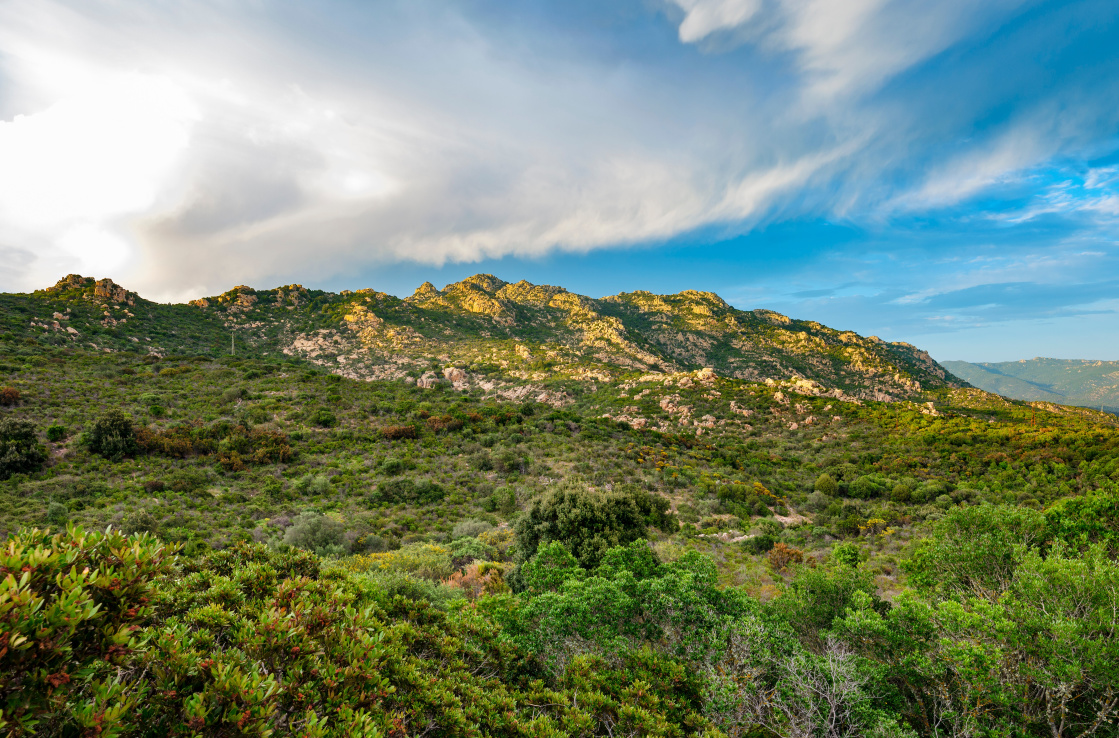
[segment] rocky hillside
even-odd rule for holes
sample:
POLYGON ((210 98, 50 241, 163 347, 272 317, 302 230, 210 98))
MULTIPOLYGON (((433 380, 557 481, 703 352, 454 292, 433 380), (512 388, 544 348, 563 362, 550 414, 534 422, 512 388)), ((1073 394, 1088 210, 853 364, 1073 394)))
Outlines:
POLYGON ((11 337, 109 351, 133 350, 157 355, 238 353, 257 357, 282 355, 318 364, 335 373, 359 379, 401 379, 425 386, 440 384, 472 385, 505 396, 528 396, 558 404, 584 386, 604 381, 662 377, 706 369, 718 376, 796 386, 798 393, 847 399, 890 401, 923 399, 927 391, 962 386, 960 381, 918 348, 790 318, 768 310, 738 311, 713 293, 692 291, 663 296, 641 291, 594 299, 552 286, 505 282, 491 275, 476 275, 440 290, 426 282, 405 300, 372 289, 336 294, 290 285, 268 290, 239 286, 223 294, 178 305, 153 303, 111 281, 71 275, 49 288, 29 294, 0 294, 4 323, 0 328, 11 337))

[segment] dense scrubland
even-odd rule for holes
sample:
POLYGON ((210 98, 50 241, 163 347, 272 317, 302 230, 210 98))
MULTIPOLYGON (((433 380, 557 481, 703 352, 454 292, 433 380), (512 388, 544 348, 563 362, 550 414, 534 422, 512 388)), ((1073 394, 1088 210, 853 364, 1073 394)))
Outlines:
MULTIPOLYGON (((881 403, 867 373, 839 393, 804 377, 733 377, 694 367, 634 367, 593 356, 581 365, 544 362, 541 344, 509 343, 507 358, 488 356, 471 337, 471 362, 417 348, 399 376, 369 380, 303 351, 278 352, 266 337, 230 357, 206 345, 224 329, 207 305, 183 315, 160 335, 178 351, 155 351, 108 326, 109 347, 78 344, 58 329, 9 325, 0 339, 0 585, 0 729, 11 735, 419 735, 1116 736, 1119 700, 1119 439, 1114 416, 1074 408, 1008 401, 926 372, 919 387, 897 372, 892 385, 912 392, 881 403)), ((89 290, 74 288, 72 316, 91 303, 89 290)), ((34 299, 3 297, 34 312, 34 299)), ((40 299, 54 310, 63 298, 54 293, 40 299)))

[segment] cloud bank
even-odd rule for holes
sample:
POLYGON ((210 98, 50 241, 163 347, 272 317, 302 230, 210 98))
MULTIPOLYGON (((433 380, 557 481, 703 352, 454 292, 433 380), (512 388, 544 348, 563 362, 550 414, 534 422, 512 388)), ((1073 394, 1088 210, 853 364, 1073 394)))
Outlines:
MULTIPOLYGON (((798 221, 837 222, 866 234, 859 242, 799 250, 785 291, 741 285, 741 293, 808 310, 844 296, 820 297, 842 283, 847 294, 921 313, 929 331, 954 296, 985 285, 1019 284, 1013 264, 1048 263, 1032 285, 1103 283, 1098 268, 1113 266, 1119 196, 1116 192, 1119 62, 1109 50, 1119 11, 1107 2, 1044 3, 1019 1, 922 3, 915 0, 673 0, 659 6, 642 1, 603 5, 394 2, 263 3, 193 0, 137 4, 9 0, 0 14, 0 289, 35 289, 70 271, 113 276, 156 298, 177 299, 224 290, 234 283, 322 282, 395 264, 447 265, 688 241, 711 243, 798 221), (922 237, 933 226, 955 239, 922 237)), ((990 288, 1000 306, 1014 305, 1014 292, 990 288)), ((763 259, 752 240, 740 259, 763 259)))

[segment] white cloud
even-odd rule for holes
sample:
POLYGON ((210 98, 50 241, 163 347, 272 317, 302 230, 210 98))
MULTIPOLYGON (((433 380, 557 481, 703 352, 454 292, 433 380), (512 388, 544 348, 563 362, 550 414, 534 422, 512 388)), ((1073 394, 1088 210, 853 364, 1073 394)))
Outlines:
POLYGON ((679 39, 686 44, 700 41, 717 32, 737 28, 749 21, 761 10, 761 0, 672 0, 686 13, 678 29, 679 39))
POLYGON ((749 42, 776 53, 794 53, 806 83, 804 89, 806 98, 817 103, 835 100, 839 96, 870 91, 919 62, 938 53, 962 37, 1029 0, 1001 0, 985 3, 957 0, 934 3, 910 0, 777 0, 763 7, 761 0, 669 0, 685 12, 677 33, 683 43, 699 43, 717 34, 736 33, 739 44, 749 42))
MULTIPOLYGON (((751 68, 708 74, 703 67, 588 52, 577 40, 511 34, 490 36, 445 4, 391 3, 353 6, 346 11, 377 21, 355 33, 325 10, 311 25, 275 19, 291 7, 187 0, 153 5, 11 0, 0 6, 0 115, 0 247, 22 256, 0 272, 2 289, 39 287, 74 269, 116 278, 155 297, 180 297, 223 289, 235 282, 264 284, 321 279, 380 263, 408 260, 429 264, 590 249, 668 239, 690 230, 718 224, 739 232, 779 215, 844 214, 883 200, 881 174, 904 159, 921 123, 901 105, 872 105, 866 93, 958 40, 1010 5, 873 0, 681 0, 680 40, 700 44, 726 33, 758 46, 787 79, 779 86, 751 68)), ((983 161, 963 154, 937 167, 908 198, 889 200, 889 209, 920 208, 969 196, 1021 165, 1023 149, 1011 139, 983 161)))

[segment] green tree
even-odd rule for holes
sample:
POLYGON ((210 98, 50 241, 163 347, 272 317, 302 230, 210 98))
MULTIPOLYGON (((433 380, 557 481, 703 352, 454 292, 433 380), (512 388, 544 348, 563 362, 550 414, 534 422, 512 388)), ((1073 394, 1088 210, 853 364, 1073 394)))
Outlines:
POLYGON ((8 417, 0 421, 0 479, 7 479, 17 473, 36 472, 47 458, 46 451, 38 441, 35 425, 30 420, 8 417))
POLYGON ((578 481, 572 480, 553 488, 532 502, 515 526, 517 544, 522 561, 531 558, 540 547, 555 541, 562 543, 583 567, 589 569, 596 567, 609 549, 644 538, 650 526, 673 533, 679 525, 668 511, 669 503, 667 499, 632 486, 619 487, 611 491, 589 489, 578 481))
POLYGON ((833 477, 826 473, 821 473, 817 479, 814 486, 815 491, 830 497, 836 496, 838 492, 838 485, 833 477))
POLYGON ((324 556, 338 556, 346 553, 344 525, 330 518, 314 511, 306 511, 295 518, 285 532, 283 540, 288 545, 324 556))
POLYGON ((998 505, 978 505, 954 509, 934 527, 933 535, 915 545, 911 558, 901 564, 915 587, 944 596, 952 594, 972 594, 994 599, 1010 584, 1023 550, 1044 543, 1047 537, 1046 522, 1042 513, 1025 507, 998 505))
POLYGON ((118 460, 124 456, 134 454, 137 450, 136 435, 132 420, 117 409, 112 409, 107 412, 97 419, 86 437, 86 444, 92 452, 113 460, 118 460))

